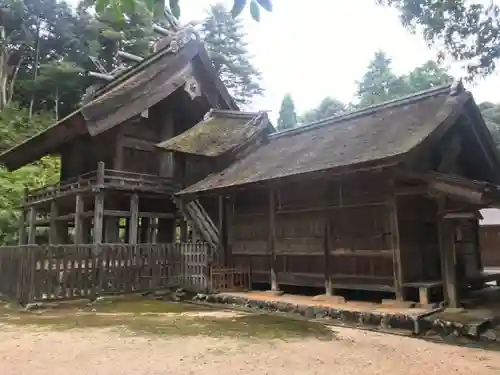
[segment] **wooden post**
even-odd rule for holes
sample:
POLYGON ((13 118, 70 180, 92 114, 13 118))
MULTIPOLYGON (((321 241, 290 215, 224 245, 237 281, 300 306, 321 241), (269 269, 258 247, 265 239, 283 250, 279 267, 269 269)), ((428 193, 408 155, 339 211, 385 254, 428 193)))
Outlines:
POLYGON ((440 251, 443 264, 442 268, 444 273, 443 278, 445 286, 444 291, 448 302, 448 306, 454 308, 459 307, 459 299, 457 287, 456 266, 456 253, 454 237, 454 223, 450 220, 441 218, 439 224, 440 251))
POLYGON ((389 217, 391 238, 391 242, 393 254, 393 267, 394 287, 395 291, 396 299, 403 300, 404 298, 402 287, 403 277, 399 234, 397 198, 393 193, 389 200, 389 217))
POLYGON ((129 229, 129 233, 128 244, 137 244, 138 236, 138 232, 139 210, 139 196, 135 193, 131 196, 130 205, 130 212, 129 229))
POLYGON ((96 177, 96 185, 100 186, 104 185, 105 166, 104 162, 100 161, 99 161, 97 166, 96 177))
POLYGON ((103 233, 103 224, 104 216, 103 218, 104 210, 104 192, 98 192, 95 197, 94 212, 93 235, 93 243, 98 244, 102 243, 103 233))
POLYGON ((35 209, 32 205, 28 210, 28 244, 35 244, 36 242, 36 211, 35 209))
POLYGON ((224 232, 224 196, 219 194, 218 199, 218 205, 217 216, 218 222, 217 226, 218 232, 218 251, 219 257, 218 257, 221 261, 223 266, 228 266, 228 261, 225 247, 224 232))
POLYGON ((329 225, 328 215, 328 211, 325 207, 324 214, 324 270, 325 292, 326 296, 330 296, 333 294, 331 278, 330 271, 330 242, 331 244, 329 225))
POLYGON ((74 242, 75 244, 79 244, 83 243, 83 221, 82 214, 84 210, 84 203, 83 198, 79 193, 76 197, 75 207, 75 211, 74 234, 74 242))
POLYGON ((56 244, 60 243, 60 240, 58 231, 59 227, 57 224, 56 218, 58 215, 58 209, 57 204, 55 200, 51 201, 50 221, 49 240, 49 244, 56 244))
POLYGON ((276 213, 275 206, 275 191, 273 187, 269 187, 269 237, 268 242, 270 262, 271 280, 271 291, 279 291, 279 285, 277 280, 276 263, 275 247, 276 241, 276 236, 275 223, 276 219, 275 214, 276 213))
POLYGON ((19 220, 19 233, 18 244, 21 245, 26 244, 27 240, 26 225, 26 218, 27 212, 23 209, 22 208, 19 220))
POLYGON ((18 243, 19 245, 26 244, 27 240, 26 225, 26 217, 27 213, 24 207, 27 201, 29 191, 27 187, 25 187, 24 190, 22 205, 21 214, 19 220, 19 236, 18 243))

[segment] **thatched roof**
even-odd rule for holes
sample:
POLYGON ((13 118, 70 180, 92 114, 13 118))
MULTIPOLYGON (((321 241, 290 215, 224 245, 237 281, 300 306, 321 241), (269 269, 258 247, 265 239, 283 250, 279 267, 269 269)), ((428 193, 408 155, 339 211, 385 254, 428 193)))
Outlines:
POLYGON ((160 143, 157 146, 165 150, 205 156, 211 157, 215 157, 235 149, 242 145, 267 129, 273 128, 265 112, 254 113, 220 110, 213 110, 206 114, 205 119, 193 127, 181 134, 160 143))
POLYGON ((457 118, 464 104, 473 97, 464 90, 450 97, 450 87, 446 86, 422 92, 409 97, 374 106, 358 111, 330 118, 310 125, 269 136, 269 142, 243 159, 236 162, 220 173, 212 175, 182 191, 180 194, 190 194, 253 183, 306 173, 349 167, 353 168, 385 162, 395 161, 396 158, 404 155, 422 143, 434 133, 439 126, 457 118))
POLYGON ((34 161, 47 154, 58 152, 62 145, 81 135, 87 135, 94 136, 115 126, 137 115, 167 97, 184 84, 187 77, 194 76, 200 83, 202 91, 212 107, 237 110, 237 106, 222 83, 217 76, 202 42, 198 40, 191 40, 176 51, 166 48, 158 51, 130 69, 124 72, 98 92, 97 97, 76 111, 59 121, 54 125, 17 146, 1 154, 0 161, 10 170, 16 169, 26 164, 34 161))

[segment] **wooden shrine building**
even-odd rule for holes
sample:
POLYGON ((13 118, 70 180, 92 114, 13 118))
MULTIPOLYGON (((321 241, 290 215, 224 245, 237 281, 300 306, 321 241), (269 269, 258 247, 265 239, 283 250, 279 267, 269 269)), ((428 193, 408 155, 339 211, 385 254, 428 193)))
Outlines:
MULTIPOLYGON (((343 289, 392 292, 399 299, 407 299, 419 292, 421 303, 428 303, 433 294, 443 294, 451 306, 457 306, 462 292, 480 285, 483 277, 478 237, 478 210, 500 200, 500 160, 487 127, 471 94, 459 84, 429 90, 407 97, 327 119, 302 127, 265 136, 257 146, 219 173, 214 173, 177 194, 185 205, 195 202, 218 202, 218 227, 221 241, 219 247, 226 262, 251 268, 252 282, 268 283, 276 290, 282 285, 325 287, 327 295, 343 289)), ((178 151, 172 144, 169 150, 178 151)))
POLYGON ((57 184, 26 192, 22 208, 19 244, 41 244, 40 228, 49 229, 48 244, 130 243, 169 243, 175 241, 176 227, 180 228, 185 241, 186 223, 171 198, 174 193, 214 171, 220 170, 233 160, 233 152, 244 148, 245 143, 253 144, 256 136, 273 130, 265 113, 242 113, 216 74, 202 42, 191 28, 187 27, 159 41, 155 53, 112 79, 79 109, 46 130, 0 155, 0 160, 10 171, 35 161, 45 155, 59 155, 61 159, 60 180, 57 184), (226 132, 225 143, 212 148, 212 152, 194 156, 165 151, 162 147, 169 139, 190 129, 201 120, 204 125, 218 123, 221 132, 226 132))

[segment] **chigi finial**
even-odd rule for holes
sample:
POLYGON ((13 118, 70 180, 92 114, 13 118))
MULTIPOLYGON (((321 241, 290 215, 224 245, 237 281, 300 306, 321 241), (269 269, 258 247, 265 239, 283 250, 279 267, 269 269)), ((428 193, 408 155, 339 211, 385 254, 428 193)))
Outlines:
POLYGON ((465 91, 465 89, 463 83, 462 78, 459 79, 454 81, 450 88, 450 96, 455 96, 465 91))

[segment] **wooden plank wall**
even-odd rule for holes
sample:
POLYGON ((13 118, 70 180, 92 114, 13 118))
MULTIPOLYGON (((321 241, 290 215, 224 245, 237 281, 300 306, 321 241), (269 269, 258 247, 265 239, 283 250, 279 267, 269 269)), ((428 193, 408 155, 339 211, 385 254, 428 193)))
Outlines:
MULTIPOLYGON (((325 285, 325 274, 330 274, 333 285, 378 285, 393 286, 393 255, 388 216, 388 195, 390 191, 387 175, 383 173, 365 173, 328 181, 319 179, 288 183, 278 188, 276 210, 276 243, 275 247, 278 281, 283 284, 313 286, 321 287, 325 285), (325 246, 328 246, 328 259, 325 258, 325 246)), ((270 268, 268 249, 269 223, 267 191, 262 188, 240 192, 234 196, 233 219, 231 223, 230 233, 233 259, 237 265, 250 267, 253 282, 269 282, 270 268)))
POLYGON ((500 225, 494 225, 490 226, 483 226, 479 228, 480 238, 481 254, 484 267, 500 267, 500 225))
POLYGON ((402 250, 401 257, 402 255, 403 282, 435 281, 440 280, 441 271, 439 247, 439 241, 437 217, 437 206, 435 202, 420 195, 398 196, 398 213, 400 236, 400 245, 402 250))

